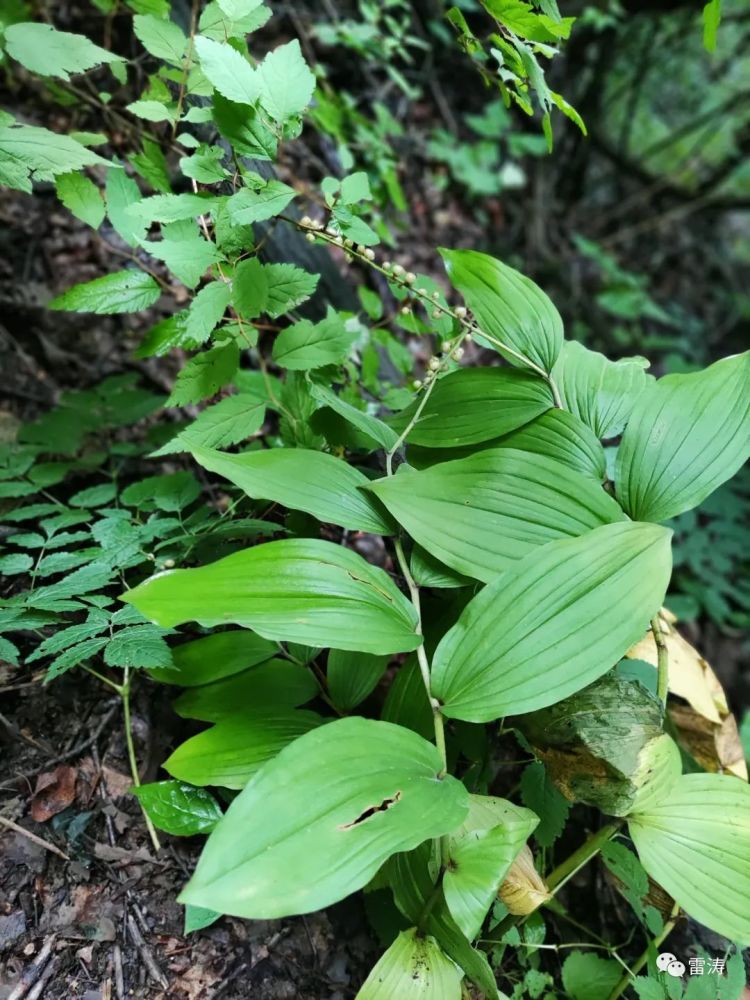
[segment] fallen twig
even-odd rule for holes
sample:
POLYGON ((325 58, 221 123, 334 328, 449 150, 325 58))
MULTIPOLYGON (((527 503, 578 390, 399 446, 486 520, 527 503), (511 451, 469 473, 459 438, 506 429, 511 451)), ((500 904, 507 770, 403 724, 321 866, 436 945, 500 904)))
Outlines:
POLYGON ((0 824, 5 826, 36 844, 55 854, 64 860, 70 861, 70 857, 57 847, 46 840, 40 837, 11 820, 1 815, 0 816, 0 824))
POLYGON ((45 940, 41 949, 35 959, 22 974, 18 983, 9 996, 7 1000, 22 1000, 34 984, 38 981, 49 961, 57 937, 53 934, 45 940))

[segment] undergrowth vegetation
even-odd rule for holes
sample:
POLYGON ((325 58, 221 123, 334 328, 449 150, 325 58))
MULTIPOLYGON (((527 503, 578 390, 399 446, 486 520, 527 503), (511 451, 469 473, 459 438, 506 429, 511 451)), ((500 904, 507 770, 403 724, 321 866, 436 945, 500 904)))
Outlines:
MULTIPOLYGON (((314 67, 296 37, 269 48, 259 39, 272 11, 258 0, 219 0, 172 10, 166 0, 134 0, 125 5, 146 84, 123 107, 111 96, 128 83, 130 66, 106 33, 95 41, 28 18, 22 3, 4 25, 4 70, 43 78, 54 93, 77 99, 94 85, 102 108, 102 133, 64 134, 1 113, 0 182, 24 193, 53 182, 61 204, 86 225, 108 232, 112 270, 68 289, 48 304, 56 313, 147 314, 152 321, 134 358, 182 360, 168 395, 154 393, 133 371, 63 395, 54 409, 11 429, 0 446, 1 601, 0 657, 45 669, 45 684, 73 670, 121 698, 134 787, 156 850, 161 834, 209 837, 183 894, 188 932, 227 914, 257 920, 310 913, 359 891, 384 953, 358 992, 359 1000, 493 998, 738 1000, 746 983, 741 949, 750 943, 750 792, 736 724, 710 666, 677 630, 676 619, 708 613, 722 627, 747 627, 750 589, 730 568, 748 544, 746 460, 750 455, 750 351, 657 378, 641 355, 611 359, 577 339, 541 286, 497 258, 467 246, 436 249, 432 276, 402 266, 392 213, 407 207, 393 144, 400 127, 384 102, 365 111, 314 67), (177 715, 207 724, 163 761, 166 780, 141 785, 130 720, 133 684, 172 685, 177 715), (560 890, 598 856, 632 910, 632 938, 622 945, 582 929, 560 890), (720 969, 688 979, 656 956, 683 913, 727 940, 720 969), (295 144, 306 127, 340 151, 339 175, 295 176, 295 144), (506 755, 525 764, 516 785, 507 780, 506 755), (427 345, 424 369, 416 379, 414 343, 427 345)), ((517 158, 547 156, 558 119, 586 131, 581 115, 548 82, 544 68, 572 31, 555 3, 485 0, 472 18, 454 6, 440 28, 454 37, 494 96, 483 113, 467 118, 476 140, 456 149, 450 132, 435 128, 429 142, 437 173, 477 200, 527 183, 517 158), (540 114, 541 134, 513 133, 511 114, 540 114)), ((321 45, 352 50, 365 66, 387 58, 390 85, 407 101, 412 87, 399 66, 432 43, 412 29, 407 4, 361 2, 359 20, 325 20, 315 30, 321 45)), ((628 271, 595 242, 577 236, 579 251, 601 269, 596 306, 612 325, 654 320, 669 330, 680 321, 651 298, 645 276, 628 271)), ((720 5, 705 7, 706 42, 714 47, 720 5)), ((107 17, 123 4, 94 0, 107 17)))

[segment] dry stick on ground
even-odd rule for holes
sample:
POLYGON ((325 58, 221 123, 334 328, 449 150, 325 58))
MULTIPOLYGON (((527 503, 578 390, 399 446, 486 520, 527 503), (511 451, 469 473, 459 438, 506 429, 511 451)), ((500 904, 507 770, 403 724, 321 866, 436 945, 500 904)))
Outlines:
POLYGON ((9 996, 7 1000, 22 1000, 44 971, 51 957, 56 938, 54 934, 46 938, 40 951, 35 959, 22 974, 18 983, 9 996))
POLYGON ((4 816, 0 815, 0 824, 10 829, 41 847, 42 847, 66 861, 70 861, 70 857, 53 844, 46 840, 40 837, 4 816))

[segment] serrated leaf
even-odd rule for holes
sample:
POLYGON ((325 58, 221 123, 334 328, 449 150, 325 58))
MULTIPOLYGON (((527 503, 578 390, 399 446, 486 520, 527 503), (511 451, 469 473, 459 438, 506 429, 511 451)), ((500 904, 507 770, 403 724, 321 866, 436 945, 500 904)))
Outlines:
POLYGON ((486 449, 466 458, 439 464, 421 472, 406 472, 371 483, 369 487, 404 528, 431 555, 457 571, 488 583, 536 547, 559 538, 579 536, 601 525, 626 520, 618 503, 597 484, 547 457, 509 448, 486 449))
POLYGON ((129 214, 145 223, 157 222, 165 224, 191 219, 203 214, 207 215, 215 211, 219 204, 219 200, 214 196, 189 193, 177 194, 168 193, 154 195, 140 200, 127 210, 129 214))
POLYGON ((120 667, 146 667, 167 668, 172 665, 171 652, 163 636, 163 631, 150 624, 128 626, 118 631, 104 649, 104 659, 109 666, 120 667))
POLYGON ((400 933, 396 939, 375 965, 357 995, 356 1000, 455 1000, 461 1000, 462 992, 461 988, 462 972, 455 963, 445 956, 435 939, 428 935, 418 934, 417 929, 413 928, 400 933))
POLYGON ((643 866, 651 877, 660 884, 689 915, 716 932, 744 945, 750 943, 750 915, 747 904, 750 893, 750 785, 733 776, 695 773, 681 776, 668 795, 642 812, 629 816, 629 830, 643 866))
POLYGON ((96 229, 104 219, 105 213, 105 208, 100 191, 90 179, 81 173, 73 172, 59 175, 56 179, 56 191, 63 205, 77 218, 96 229))
POLYGON ((123 270, 75 286, 53 300, 48 304, 48 308, 63 311, 88 312, 99 314, 114 314, 140 311, 148 308, 156 302, 161 293, 159 286, 151 276, 142 271, 130 270, 123 270))
POLYGON ((145 235, 146 227, 145 223, 135 217, 128 209, 139 202, 142 196, 136 182, 126 174, 124 169, 108 169, 105 190, 107 215, 113 227, 117 233, 130 247, 137 247, 145 235))
POLYGON ((210 266, 223 260, 223 255, 214 244, 195 234, 191 237, 178 239, 166 238, 159 242, 151 241, 144 241, 140 244, 152 256, 164 262, 172 273, 189 288, 194 288, 210 266))
POLYGON ((310 102, 315 86, 315 78, 306 63, 302 54, 299 41, 295 38, 266 55, 257 72, 260 99, 264 108, 276 122, 284 123, 294 115, 301 114, 310 102))
POLYGON ((212 281, 201 289, 193 299, 189 308, 185 326, 185 336, 195 343, 200 344, 207 340, 222 318, 230 302, 231 292, 229 286, 222 281, 212 281))
POLYGON ((20 651, 11 641, 4 637, 0 636, 0 663, 7 663, 13 666, 19 666, 19 661, 20 651))
POLYGON ((539 823, 534 832, 535 838, 540 847, 550 847, 561 834, 565 826, 570 808, 570 805, 551 780, 543 764, 534 761, 525 768, 521 778, 520 787, 522 802, 539 817, 539 823))
POLYGON ((190 359, 181 370, 166 405, 177 406, 198 402, 214 395, 224 386, 228 384, 236 373, 239 362, 239 348, 236 342, 232 341, 226 344, 216 346, 190 359))
POLYGON ((93 612, 86 621, 56 631, 41 642, 37 647, 26 659, 26 663, 32 663, 44 657, 54 655, 75 644, 94 637, 107 630, 108 626, 108 617, 100 612, 93 612))
POLYGON ((216 90, 225 97, 237 103, 253 105, 261 95, 261 86, 257 71, 252 68, 247 60, 231 45, 198 35, 195 41, 195 48, 199 57, 202 71, 216 90))
POLYGON ((97 654, 106 644, 108 640, 104 638, 91 638, 70 647, 54 659, 49 666, 43 682, 47 683, 97 654))
POLYGON ((415 631, 415 611, 384 571, 369 564, 356 553, 332 543, 317 540, 285 539, 247 549, 201 568, 159 574, 124 595, 122 599, 138 608, 144 615, 167 628, 194 619, 208 626, 233 622, 253 629, 264 637, 303 643, 307 645, 385 653, 415 649, 420 641, 415 631))
POLYGON ((236 455, 227 454, 192 445, 189 450, 203 467, 228 479, 253 498, 273 501, 295 510, 302 510, 324 522, 338 524, 351 529, 389 535, 393 530, 376 505, 360 487, 369 485, 366 476, 347 462, 321 452, 298 448, 291 449, 279 448, 236 455))
POLYGON ((157 456, 183 451, 191 451, 194 447, 213 448, 221 448, 240 443, 258 432, 265 421, 266 405, 247 393, 230 396, 207 408, 178 435, 153 454, 157 456))
POLYGON ((85 166, 108 163, 104 159, 67 135, 61 135, 44 128, 14 123, 0 126, 0 183, 9 187, 31 193, 33 181, 45 181, 85 166))
POLYGON ((251 918, 269 918, 321 909, 366 885, 389 855, 415 847, 425 839, 442 835, 457 826, 466 814, 469 799, 462 784, 450 776, 437 780, 442 765, 436 748, 408 730, 372 720, 349 718, 329 723, 299 738, 268 763, 237 798, 209 839, 192 880, 183 892, 180 900, 251 918), (306 796, 289 795, 289 788, 308 788, 306 796))
POLYGON ((268 281, 268 298, 266 304, 266 312, 273 318, 277 318, 300 305, 312 295, 317 287, 320 275, 316 274, 311 274, 302 269, 287 263, 264 265, 265 274, 268 281))
POLYGON ((180 27, 172 21, 151 15, 136 15, 133 19, 133 29, 136 36, 148 52, 155 57, 175 65, 181 65, 187 44, 187 39, 180 27))
POLYGON ((626 429, 617 454, 615 473, 617 498, 629 515, 640 520, 663 521, 698 505, 741 467, 750 456, 750 355, 750 351, 719 361, 698 373, 668 375, 655 382, 642 397, 626 429))
POLYGON ((498 350, 514 365, 531 363, 547 373, 552 371, 563 344, 563 325, 558 311, 547 295, 530 279, 489 255, 474 251, 440 249, 449 279, 462 296, 476 318, 480 330, 505 344, 512 351, 505 351, 493 343, 493 347, 498 350))
POLYGON ((73 507, 90 508, 98 507, 108 503, 114 499, 117 491, 114 483, 104 483, 79 491, 69 498, 69 502, 73 507))
POLYGON ((5 27, 5 45, 8 53, 30 71, 41 76, 53 76, 68 81, 71 74, 80 73, 104 63, 122 62, 121 57, 96 45, 83 35, 60 31, 45 23, 23 22, 5 27))
MULTIPOLYGON (((162 765, 166 771, 175 777, 199 786, 213 785, 240 790, 270 761, 285 747, 322 724, 324 720, 314 712, 264 706, 261 710, 247 710, 239 717, 224 720, 182 743, 162 765)), ((231 912, 231 909, 222 908, 223 912, 231 912)))
POLYGON ((227 203, 227 210, 232 223, 239 226, 249 225, 272 218, 280 214, 294 197, 295 193, 294 189, 276 179, 270 179, 261 187, 245 187, 230 197, 227 203))
POLYGON ((166 105, 159 101, 147 99, 133 101, 125 107, 134 115, 147 121, 156 122, 166 121, 175 122, 175 109, 166 105))
POLYGON ((222 816, 222 811, 213 796, 203 788, 198 788, 186 783, 174 780, 168 780, 137 786, 132 789, 147 814, 157 828, 175 836, 191 836, 210 833, 222 816))
MULTIPOLYGON (((529 373, 497 368, 470 368, 450 373, 438 381, 416 424, 409 434, 407 443, 432 448, 455 448, 487 441, 517 429, 552 407, 553 401, 548 387, 541 378, 529 373)), ((389 422, 397 430, 403 430, 414 416, 422 401, 418 398, 389 422)))
POLYGON ((213 97, 214 121, 221 134, 238 154, 261 160, 274 160, 277 154, 278 140, 271 130, 265 125, 258 110, 246 104, 236 103, 227 99, 217 92, 213 97))
POLYGON ((232 282, 232 302, 237 312, 242 316, 248 319, 252 319, 262 314, 265 310, 268 298, 268 281, 265 268, 255 256, 238 264, 235 270, 232 282))
POLYGON ((345 359, 356 337, 355 333, 347 329, 346 321, 329 306, 326 318, 316 323, 303 319, 282 331, 274 342, 272 353, 274 361, 281 366, 293 370, 309 370, 340 363, 345 359))
POLYGON ((601 1000, 612 992, 622 976, 622 967, 616 960, 603 958, 596 954, 573 951, 564 961, 562 974, 563 984, 571 1000, 601 1000))
POLYGON ((26 572, 34 566, 34 559, 29 555, 25 553, 11 553, 0 557, 0 573, 6 576, 22 574, 26 572))

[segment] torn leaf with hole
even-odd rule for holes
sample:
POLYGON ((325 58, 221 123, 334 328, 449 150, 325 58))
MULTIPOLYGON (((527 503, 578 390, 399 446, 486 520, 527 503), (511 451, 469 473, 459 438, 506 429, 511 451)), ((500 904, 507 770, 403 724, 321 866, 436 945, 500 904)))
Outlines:
POLYGON ((467 814, 469 797, 463 784, 451 776, 438 778, 442 762, 436 748, 416 734, 393 724, 354 717, 332 722, 296 740, 262 768, 233 803, 208 840, 195 873, 180 900, 245 918, 264 919, 306 913, 328 906, 367 884, 388 857, 455 829, 467 814))

